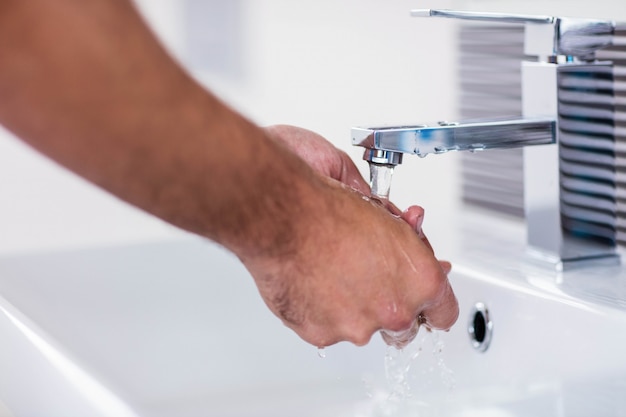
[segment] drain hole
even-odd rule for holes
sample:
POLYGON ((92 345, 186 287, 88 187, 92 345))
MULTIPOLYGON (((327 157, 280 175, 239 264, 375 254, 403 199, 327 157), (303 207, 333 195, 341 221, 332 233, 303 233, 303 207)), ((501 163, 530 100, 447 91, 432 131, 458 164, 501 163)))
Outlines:
POLYGON ((482 303, 477 303, 472 310, 469 318, 468 331, 472 345, 476 350, 483 352, 487 350, 491 341, 492 331, 493 325, 490 319, 487 307, 482 303))
POLYGON ((482 312, 476 312, 474 316, 473 324, 474 330, 474 339, 479 343, 483 343, 485 339, 486 335, 486 327, 485 318, 482 312))

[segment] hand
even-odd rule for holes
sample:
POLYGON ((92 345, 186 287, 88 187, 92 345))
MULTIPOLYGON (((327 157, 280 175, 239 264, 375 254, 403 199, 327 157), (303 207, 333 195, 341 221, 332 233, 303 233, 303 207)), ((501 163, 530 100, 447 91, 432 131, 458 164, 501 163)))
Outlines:
POLYGON ((323 137, 314 132, 298 127, 286 125, 275 125, 264 128, 268 136, 282 144, 302 159, 315 171, 321 175, 334 179, 368 196, 370 195, 370 188, 349 156, 344 152, 337 148, 323 137))
POLYGON ((315 215, 302 218, 297 233, 300 237, 293 245, 295 249, 288 253, 272 257, 241 258, 255 279, 261 295, 270 309, 307 342, 320 347, 327 346, 345 340, 361 345, 366 344, 374 332, 383 329, 393 332, 404 332, 416 326, 416 320, 433 329, 447 329, 455 322, 458 315, 458 306, 442 265, 436 260, 430 248, 419 238, 414 229, 419 223, 418 210, 411 209, 401 218, 391 215, 384 207, 363 198, 361 194, 335 181, 321 177, 324 190, 318 194, 324 197, 316 202, 316 208, 306 211, 315 215))
MULTIPOLYGON (((274 139, 286 146, 295 153, 317 172, 322 175, 341 182, 368 196, 370 192, 369 187, 348 155, 335 147, 323 137, 311 131, 294 126, 282 125, 276 125, 265 128, 266 132, 274 139)), ((381 204, 394 216, 403 220, 414 230, 432 254, 433 250, 427 238, 422 231, 422 224, 424 217, 424 209, 418 206, 411 206, 402 213, 392 202, 386 201, 381 204)), ((395 331, 387 329, 382 330, 381 333, 385 342, 398 348, 402 348, 412 340, 416 335, 420 325, 428 325, 428 320, 420 316, 414 318, 409 326, 403 330, 395 331)), ((447 276, 451 268, 450 262, 438 261, 442 269, 447 276)))

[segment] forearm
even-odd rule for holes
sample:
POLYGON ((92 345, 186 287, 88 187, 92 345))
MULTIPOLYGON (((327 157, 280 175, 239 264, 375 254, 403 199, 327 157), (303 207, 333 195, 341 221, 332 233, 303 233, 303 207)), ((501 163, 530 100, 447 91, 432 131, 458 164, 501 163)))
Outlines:
POLYGON ((99 1, 6 1, 1 3, 0 22, 0 121, 25 141, 65 166, 121 198, 178 226, 211 238, 238 252, 276 248, 292 239, 291 216, 308 196, 315 177, 298 159, 277 144, 267 139, 262 131, 228 108, 194 82, 163 50, 128 2, 107 0, 99 1), (269 224, 282 226, 284 230, 268 229, 269 224))

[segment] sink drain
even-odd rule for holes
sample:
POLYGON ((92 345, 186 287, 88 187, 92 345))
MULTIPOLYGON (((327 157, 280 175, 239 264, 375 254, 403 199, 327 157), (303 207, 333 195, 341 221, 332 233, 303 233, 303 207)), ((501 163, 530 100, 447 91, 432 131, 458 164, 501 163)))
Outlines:
POLYGON ((492 338, 493 324, 490 318, 488 309, 484 303, 476 303, 473 308, 470 315, 468 325, 468 333, 473 347, 480 352, 485 352, 488 348, 492 338))

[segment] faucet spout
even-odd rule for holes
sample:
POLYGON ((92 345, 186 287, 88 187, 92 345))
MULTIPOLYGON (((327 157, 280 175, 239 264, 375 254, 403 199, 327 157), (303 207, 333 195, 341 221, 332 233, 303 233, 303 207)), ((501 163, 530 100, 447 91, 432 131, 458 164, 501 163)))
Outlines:
POLYGON ((369 162, 396 165, 401 162, 401 158, 388 158, 392 155, 407 153, 422 156, 445 153, 449 151, 475 151, 489 149, 503 149, 556 143, 557 137, 557 130, 556 121, 551 118, 519 118, 503 120, 484 120, 457 122, 439 122, 432 124, 401 126, 371 127, 367 128, 359 127, 352 129, 352 145, 361 146, 367 149, 364 158, 369 162), (384 153, 385 161, 379 159, 384 153))

